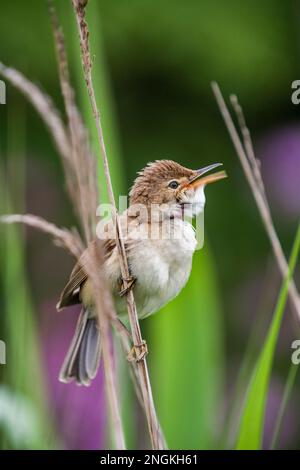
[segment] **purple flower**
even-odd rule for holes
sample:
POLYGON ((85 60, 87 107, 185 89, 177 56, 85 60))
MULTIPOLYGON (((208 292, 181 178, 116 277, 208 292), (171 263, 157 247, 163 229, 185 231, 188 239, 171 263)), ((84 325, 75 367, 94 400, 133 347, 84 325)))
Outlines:
POLYGON ((44 309, 44 319, 42 329, 42 337, 46 368, 46 375, 49 394, 50 409, 53 413, 59 435, 66 449, 98 449, 105 447, 106 407, 102 367, 90 387, 81 387, 74 383, 64 384, 58 381, 59 371, 73 335, 79 312, 79 307, 72 307, 60 314, 56 313, 54 301, 44 309))
POLYGON ((291 219, 298 218, 300 213, 300 124, 291 124, 272 131, 261 140, 258 146, 257 156, 261 160, 262 164, 263 177, 266 184, 266 189, 271 198, 274 208, 276 209, 286 217, 291 219))

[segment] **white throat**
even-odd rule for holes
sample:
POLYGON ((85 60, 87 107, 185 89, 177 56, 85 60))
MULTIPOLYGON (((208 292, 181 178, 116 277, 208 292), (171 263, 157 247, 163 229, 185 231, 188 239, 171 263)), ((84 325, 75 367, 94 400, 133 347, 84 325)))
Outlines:
POLYGON ((206 200, 204 190, 204 186, 199 186, 196 190, 192 189, 192 190, 186 192, 185 198, 183 201, 184 205, 185 203, 184 209, 184 213, 189 217, 194 217, 204 211, 205 204, 206 200))

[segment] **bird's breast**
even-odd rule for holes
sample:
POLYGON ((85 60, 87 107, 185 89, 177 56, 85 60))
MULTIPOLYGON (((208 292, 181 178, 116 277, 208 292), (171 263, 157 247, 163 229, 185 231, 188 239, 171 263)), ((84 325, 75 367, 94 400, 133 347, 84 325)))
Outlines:
POLYGON ((192 257, 196 247, 196 240, 194 230, 190 223, 179 220, 177 220, 168 227, 163 227, 166 231, 161 233, 157 238, 153 237, 142 240, 137 244, 137 248, 129 254, 129 261, 132 274, 137 280, 134 292, 139 316, 143 318, 155 312, 177 295, 187 282, 190 274, 192 262, 192 257))

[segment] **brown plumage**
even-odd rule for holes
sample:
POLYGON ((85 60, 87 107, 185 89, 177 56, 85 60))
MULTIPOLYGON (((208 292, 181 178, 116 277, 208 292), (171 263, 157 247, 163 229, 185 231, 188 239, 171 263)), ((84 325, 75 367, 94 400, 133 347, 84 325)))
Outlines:
POLYGON ((161 204, 169 201, 168 194, 165 189, 165 183, 170 180, 187 181, 191 178, 196 175, 195 171, 184 167, 176 162, 169 160, 161 160, 150 163, 141 171, 138 173, 138 177, 136 178, 129 194, 130 198, 130 205, 135 204, 143 204, 147 205, 152 204, 161 204))
MULTIPOLYGON (((130 199, 130 206, 137 204, 143 204, 146 206, 150 204, 160 204, 168 202, 169 199, 163 190, 162 186, 165 181, 175 179, 182 182, 191 179, 196 175, 195 171, 184 167, 176 162, 169 160, 162 160, 149 163, 143 170, 139 172, 129 193, 130 199)), ((87 261, 87 252, 84 252, 72 271, 68 282, 62 292, 57 307, 58 311, 68 306, 80 303, 80 288, 87 278, 84 268, 87 261)), ((105 259, 110 256, 116 245, 114 239, 109 239, 104 241, 103 247, 105 259)), ((103 241, 96 239, 90 244, 89 250, 97 250, 97 246, 103 241)), ((126 214, 129 219, 129 223, 134 223, 134 219, 138 216, 132 216, 130 210, 126 214)), ((109 222, 105 228, 107 231, 112 228, 112 222, 109 222)), ((121 222, 125 223, 124 217, 121 222)))
MULTIPOLYGON (((187 280, 190 272, 192 257, 196 244, 193 226, 183 221, 183 207, 187 205, 192 208, 194 203, 200 205, 203 211, 205 200, 203 189, 206 184, 225 177, 225 173, 221 172, 202 178, 203 174, 220 164, 211 165, 200 170, 190 170, 171 160, 162 160, 147 165, 138 175, 130 192, 130 206, 120 217, 126 252, 131 273, 136 282, 134 288, 139 317, 142 318, 156 311, 179 292, 187 280), (171 224, 177 230, 183 230, 183 240, 170 237, 168 240, 152 239, 151 230, 155 227, 159 233, 162 228, 171 224), (152 203, 159 207, 159 218, 154 220, 148 218, 152 203), (136 209, 141 205, 146 208, 146 213, 136 209), (137 238, 137 230, 141 230, 137 238)), ((104 269, 115 300, 117 312, 121 316, 126 313, 126 302, 119 295, 121 287, 121 276, 115 238, 111 237, 104 240, 97 239, 92 242, 76 264, 57 304, 58 311, 70 305, 82 303, 83 307, 74 336, 60 373, 60 380, 67 382, 75 379, 78 384, 89 385, 96 373, 100 359, 100 339, 94 305, 94 294, 85 267, 89 256, 96 257, 101 243, 104 250, 104 269)), ((103 234, 114 233, 113 221, 109 221, 103 228, 103 234)))

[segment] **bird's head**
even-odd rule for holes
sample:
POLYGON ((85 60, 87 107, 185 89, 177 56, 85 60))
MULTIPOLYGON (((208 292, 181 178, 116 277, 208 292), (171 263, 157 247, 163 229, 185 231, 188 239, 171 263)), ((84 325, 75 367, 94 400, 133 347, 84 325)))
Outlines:
POLYGON ((171 208, 183 208, 186 214, 192 216, 204 210, 205 200, 204 189, 206 185, 227 177, 226 172, 222 171, 211 174, 206 174, 211 170, 222 165, 221 163, 212 164, 197 170, 193 170, 186 168, 175 162, 170 160, 161 160, 149 164, 139 173, 130 192, 130 205, 142 204, 148 207, 152 204, 169 206, 171 208))

